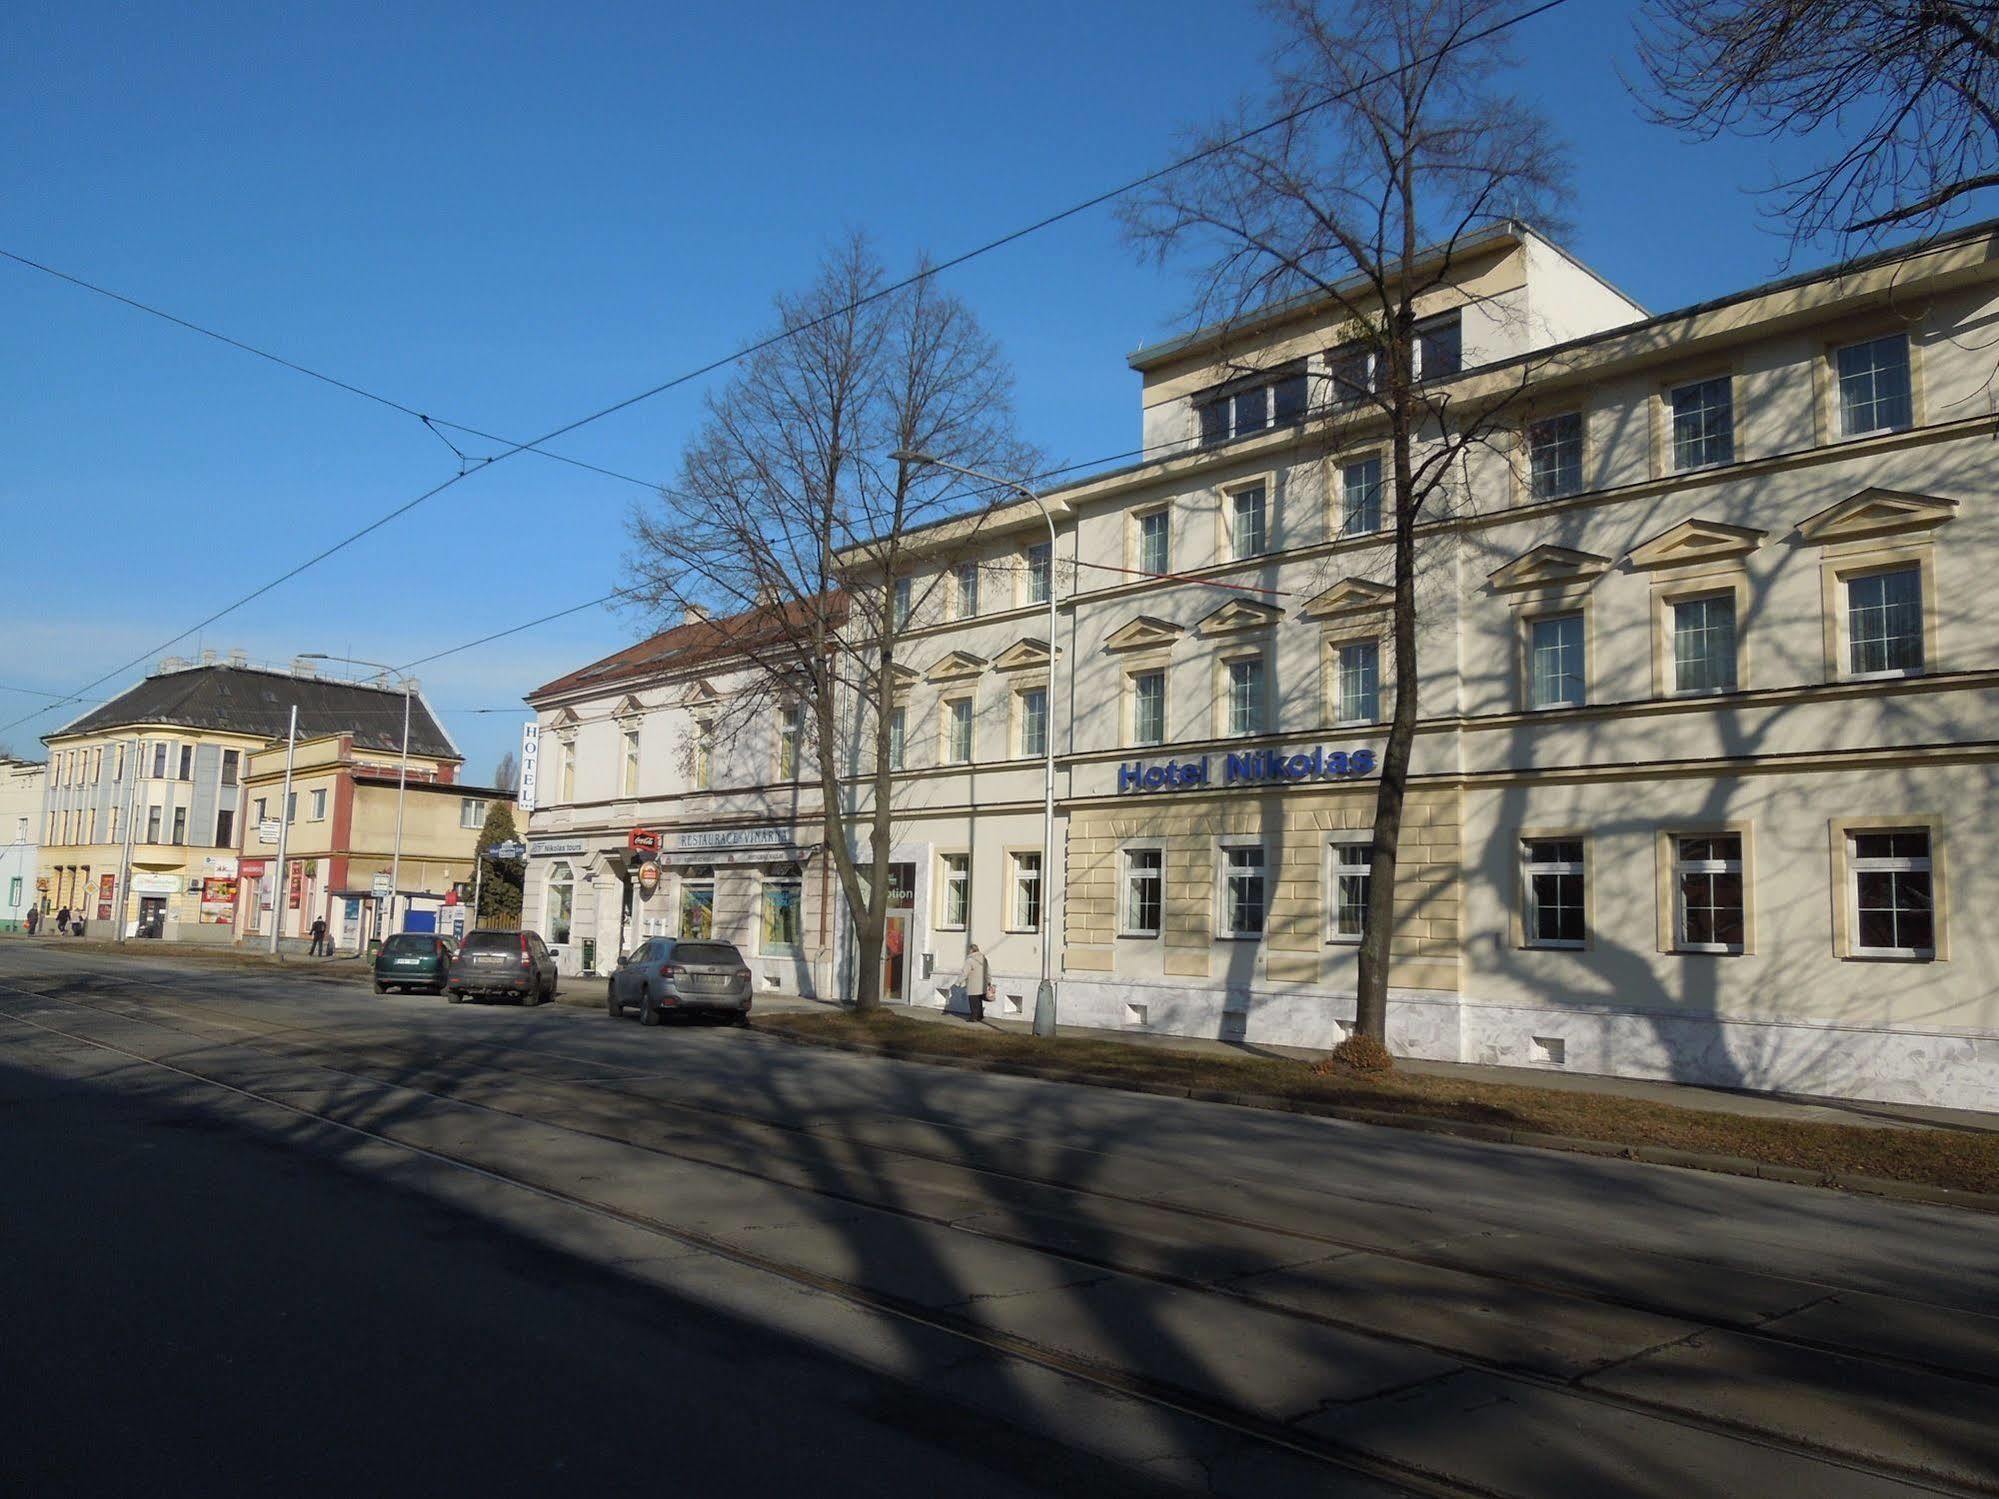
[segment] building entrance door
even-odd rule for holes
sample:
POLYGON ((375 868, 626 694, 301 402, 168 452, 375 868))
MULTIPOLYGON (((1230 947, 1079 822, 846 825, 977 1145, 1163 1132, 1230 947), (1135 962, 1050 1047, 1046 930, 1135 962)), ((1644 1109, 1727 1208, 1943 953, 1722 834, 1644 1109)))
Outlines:
POLYGON ((142 938, 160 938, 163 934, 166 906, 166 900, 162 897, 142 897, 139 902, 139 913, 136 935, 142 938))
POLYGON ((889 865, 888 898, 883 944, 881 997, 884 1003, 908 1004, 910 1000, 910 948, 914 930, 914 891, 915 865, 907 861, 889 865))

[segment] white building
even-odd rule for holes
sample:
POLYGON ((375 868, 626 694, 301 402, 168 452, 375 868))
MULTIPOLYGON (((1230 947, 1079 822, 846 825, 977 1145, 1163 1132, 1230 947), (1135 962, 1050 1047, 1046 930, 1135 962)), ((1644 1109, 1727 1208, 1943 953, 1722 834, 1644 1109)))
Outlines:
POLYGON ((0 757, 0 931, 21 931, 29 908, 36 904, 42 802, 47 764, 0 757))
MULTIPOLYGON (((1427 377, 1466 400, 1507 393, 1507 439, 1471 461, 1466 503, 1419 528, 1419 726, 1398 879, 1388 1040, 1403 1055, 1999 1108, 1998 956, 1999 604, 1975 581, 1999 550, 1995 392, 1981 329, 1999 307, 1999 235, 1990 227, 1654 318, 1525 227, 1502 224, 1460 255, 1417 330, 1427 377)), ((1031 1011, 1042 941, 1053 941, 1065 1022, 1323 1047, 1350 1029, 1376 761, 1389 715, 1387 493, 1381 433, 1330 394, 1353 367, 1329 307, 1305 300, 1219 334, 1203 331, 1135 354, 1150 461, 1051 493, 1061 539, 1052 568, 1034 547, 1044 523, 1024 502, 917 532, 919 610, 897 648, 910 673, 895 797, 907 954, 892 988, 907 1003, 936 1004, 972 939, 993 956, 1003 1011, 1031 1011), (1052 732, 1059 763, 1055 869, 1041 869, 1040 737, 1052 732), (1042 588, 1061 594, 1053 678, 1042 588)), ((565 818, 603 881, 623 825, 787 830, 800 854, 814 793, 777 775, 701 797, 647 764, 619 796, 621 725, 675 700, 684 723, 728 683, 686 671, 626 700, 572 678, 535 694, 546 742, 571 734, 576 793, 547 786, 537 837, 565 818)), ((824 879, 808 927, 838 943, 824 879)), ((757 911, 757 873, 736 892, 757 911)))

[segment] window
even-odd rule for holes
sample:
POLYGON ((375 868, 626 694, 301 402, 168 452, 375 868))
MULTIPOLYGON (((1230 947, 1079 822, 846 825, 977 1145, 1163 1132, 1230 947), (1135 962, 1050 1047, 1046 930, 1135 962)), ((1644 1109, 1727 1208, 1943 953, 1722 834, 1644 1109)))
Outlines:
POLYGON ((82 841, 91 844, 96 843, 97 819, 97 811, 94 807, 85 812, 85 833, 82 841))
POLYGON ((574 893, 574 878, 572 866, 566 861, 557 861, 550 867, 545 895, 545 926, 548 942, 554 945, 567 945, 571 936, 574 893))
POLYGON ((1673 389, 1670 393, 1674 470, 1681 471, 1734 461, 1734 444, 1731 377, 1724 376, 1673 389))
MULTIPOLYGON (((120 842, 120 808, 114 805, 109 809, 107 841, 114 844, 120 842)), ((227 840, 218 836, 218 844, 227 846, 227 840)), ((25 819, 23 819, 22 834, 25 838, 25 819)), ((230 813, 221 814, 223 818, 228 818, 230 813)))
POLYGON ((310 791, 310 821, 320 821, 325 819, 327 807, 327 791, 323 788, 317 788, 310 791))
POLYGON ((1264 664, 1261 656, 1234 659, 1226 663, 1227 677, 1227 732, 1233 734, 1252 734, 1261 732, 1264 725, 1264 664))
POLYGON ((10 878, 9 889, 9 907, 15 909, 19 909, 22 903, 23 885, 23 878, 18 876, 10 878))
POLYGON ((103 746, 97 746, 91 752, 91 765, 90 780, 93 785, 101 784, 103 763, 103 746))
POLYGON ((1012 867, 1011 931, 1039 931, 1042 917, 1042 880, 1041 855, 1037 852, 1020 852, 1009 855, 1012 867))
POLYGON ((715 875, 713 866, 691 866, 680 876, 679 937, 704 940, 712 937, 715 896, 715 875))
POLYGON ((969 911, 970 853, 947 853, 940 855, 942 874, 942 911, 939 924, 942 929, 961 930, 967 927, 969 911))
POLYGON ((1415 332, 1416 371, 1419 378, 1425 380, 1445 378, 1459 373, 1462 367, 1462 331, 1460 313, 1454 312, 1417 326, 1415 332))
MULTIPOLYGON (((218 812, 215 831, 214 846, 225 848, 234 847, 234 810, 225 809, 218 812)), ((114 808, 111 815, 112 830, 111 835, 112 841, 116 842, 116 809, 114 808)))
POLYGON ((288 825, 296 822, 298 810, 298 792, 287 793, 285 807, 285 820, 288 825))
POLYGON ((1526 946, 1580 948, 1585 944, 1585 876, 1584 847, 1581 839, 1532 839, 1523 842, 1525 908, 1524 931, 1526 946))
POLYGON ((1330 898, 1329 902, 1330 940, 1341 943, 1358 943, 1364 934, 1370 880, 1371 844, 1366 842, 1342 842, 1331 845, 1330 898))
POLYGON ((1026 548, 1026 595, 1028 603, 1046 603, 1049 599, 1051 583, 1052 553, 1049 543, 1037 543, 1026 548))
POLYGON ((954 567, 957 607, 956 618, 971 619, 979 613, 979 565, 975 562, 963 562, 954 567))
POLYGON ((164 742, 155 742, 153 746, 153 759, 152 778, 157 779, 164 779, 167 774, 168 745, 164 742))
POLYGON ((973 743, 973 704, 971 698, 955 698, 944 703, 946 751, 945 758, 949 764, 965 764, 971 762, 973 743))
POLYGON ((1373 352, 1367 344, 1351 343, 1335 349, 1328 355, 1329 374, 1332 382, 1332 400, 1336 406, 1349 406, 1364 400, 1375 389, 1373 352))
POLYGON ((1260 939, 1264 931, 1266 908, 1265 852, 1260 845, 1222 847, 1219 925, 1218 936, 1233 939, 1260 939))
POLYGON ((1927 959, 1935 956, 1935 919, 1930 834, 1923 830, 1848 833, 1850 896, 1854 920, 1852 953, 1857 956, 1927 959))
POLYGON ((1737 660, 1734 599, 1732 595, 1717 595, 1674 602, 1673 607, 1675 691, 1683 693, 1701 693, 1731 691, 1737 687, 1737 660))
POLYGON ((777 768, 780 779, 796 779, 800 770, 800 749, 803 721, 802 704, 787 704, 779 709, 777 726, 778 760, 777 768))
POLYGON ((186 841, 188 810, 183 807, 175 809, 173 817, 171 841, 174 845, 184 845, 186 841))
POLYGON ((488 803, 478 798, 460 798, 460 827, 464 829, 479 829, 484 827, 488 803))
POLYGON ((1334 665, 1334 720, 1339 723, 1371 723, 1379 720, 1379 643, 1369 639, 1336 646, 1334 665))
POLYGON ((1303 419, 1306 410, 1308 386, 1305 370, 1296 368, 1270 379, 1197 396, 1197 417, 1202 445, 1211 445, 1303 419))
POLYGON ((180 747, 177 779, 184 781, 191 781, 194 749, 192 745, 184 745, 180 747))
POLYGON ((1583 615, 1578 612, 1545 617, 1529 621, 1529 706, 1535 708, 1578 706, 1585 702, 1583 615))
POLYGON ((714 728, 711 722, 698 720, 695 724, 691 767, 693 784, 698 789, 708 789, 712 782, 714 728))
POLYGON ((1165 741, 1165 674, 1163 670, 1153 669, 1134 673, 1129 678, 1132 697, 1131 724, 1132 743, 1139 745, 1158 745, 1165 741))
POLYGON ((892 600, 892 628, 899 631, 908 625, 913 611, 913 579, 901 578, 894 582, 892 600))
POLYGON ((627 797, 635 796, 638 790, 639 772, 640 731, 635 725, 621 730, 622 755, 621 794, 627 797))
POLYGON ((760 952, 767 955, 796 956, 802 954, 802 901, 803 879, 801 865, 791 863, 774 867, 763 876, 761 895, 760 952))
POLYGON ((1156 848, 1136 848, 1124 850, 1123 901, 1121 911, 1121 935, 1150 937, 1159 935, 1161 927, 1163 883, 1163 850, 1156 848))
POLYGON ((1377 456, 1342 466, 1342 507, 1339 534, 1345 536, 1370 534, 1381 529, 1381 498, 1382 482, 1381 459, 1377 456))
POLYGON ((890 711, 888 726, 888 760, 890 769, 899 770, 904 768, 906 741, 906 723, 907 709, 899 704, 890 711))
POLYGON ((1025 757, 1046 756, 1048 746, 1047 688, 1043 687, 1031 687, 1017 692, 1018 755, 1025 757))
POLYGON ((1857 676, 1921 671, 1924 660, 1920 569, 1914 565, 1846 578, 1849 672, 1857 676))
POLYGON ((1679 836, 1675 840, 1675 949, 1692 952, 1740 953, 1745 947, 1745 912, 1741 837, 1733 834, 1679 836))
POLYGON ((1548 500, 1578 493, 1582 489, 1583 419, 1580 412, 1568 412, 1531 423, 1527 430, 1530 497, 1535 500, 1548 500))
POLYGON ((1141 571, 1156 574, 1163 574, 1171 571, 1170 510, 1160 509, 1138 516, 1138 566, 1141 571))
MULTIPOLYGON (((121 743, 115 747, 114 760, 113 781, 122 781, 125 770, 126 746, 121 743)), ((230 756, 235 752, 230 752, 225 757, 225 766, 230 756)))
POLYGON ((1263 486, 1257 485, 1233 492, 1229 497, 1231 526, 1230 537, 1232 556, 1239 559, 1262 555, 1266 551, 1267 538, 1266 494, 1263 486))
POLYGON ((1897 334, 1838 349, 1835 356, 1839 393, 1842 434, 1848 436, 1905 428, 1912 424, 1912 401, 1908 336, 1897 334))
POLYGON ((268 803, 266 798, 258 798, 254 803, 255 820, 261 823, 268 820, 268 803))
POLYGON ((575 746, 573 740, 565 739, 559 742, 559 799, 565 802, 573 801, 575 796, 575 746))
POLYGON ((237 784, 240 780, 239 768, 240 764, 240 752, 233 749, 225 749, 222 755, 221 768, 221 784, 226 785, 237 784))

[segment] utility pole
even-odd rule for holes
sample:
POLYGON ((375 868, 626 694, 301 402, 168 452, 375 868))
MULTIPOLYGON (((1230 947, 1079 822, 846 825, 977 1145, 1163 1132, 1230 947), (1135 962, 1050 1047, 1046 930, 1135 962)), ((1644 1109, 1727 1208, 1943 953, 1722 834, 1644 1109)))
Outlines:
POLYGON ((127 791, 120 872, 116 892, 115 941, 122 945, 126 939, 126 913, 130 908, 129 884, 131 877, 137 785, 139 777, 139 741, 135 738, 128 742, 125 764, 127 791))
POLYGON ((294 760, 299 709, 293 704, 290 713, 285 774, 279 809, 280 831, 272 896, 272 927, 268 951, 274 956, 278 954, 286 879, 286 855, 290 818, 294 760))

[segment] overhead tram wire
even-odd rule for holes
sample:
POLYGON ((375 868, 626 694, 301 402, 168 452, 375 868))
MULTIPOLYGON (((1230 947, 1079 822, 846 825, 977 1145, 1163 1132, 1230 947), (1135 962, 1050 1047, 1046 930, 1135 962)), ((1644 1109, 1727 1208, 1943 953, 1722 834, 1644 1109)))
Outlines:
MULTIPOLYGON (((78 689, 68 703, 267 593, 468 478, 525 451, 542 452, 546 444, 770 348, 1160 180, 1460 48, 1494 37, 1562 6, 1568 0, 1542 0, 1524 11, 1445 43, 1430 52, 1233 135, 891 283, 817 317, 765 337, 557 427, 530 441, 513 443, 398 506, 192 626, 78 689)), ((332 385, 424 421, 424 413, 358 386, 321 373, 86 282, 12 252, 0 251, 6 258, 72 282, 332 385)), ((463 425, 432 418, 426 424, 446 425, 490 441, 505 441, 463 425)), ((51 710, 45 708, 0 725, 0 735, 51 710)), ((597 470, 628 482, 652 484, 606 470, 597 470)))

